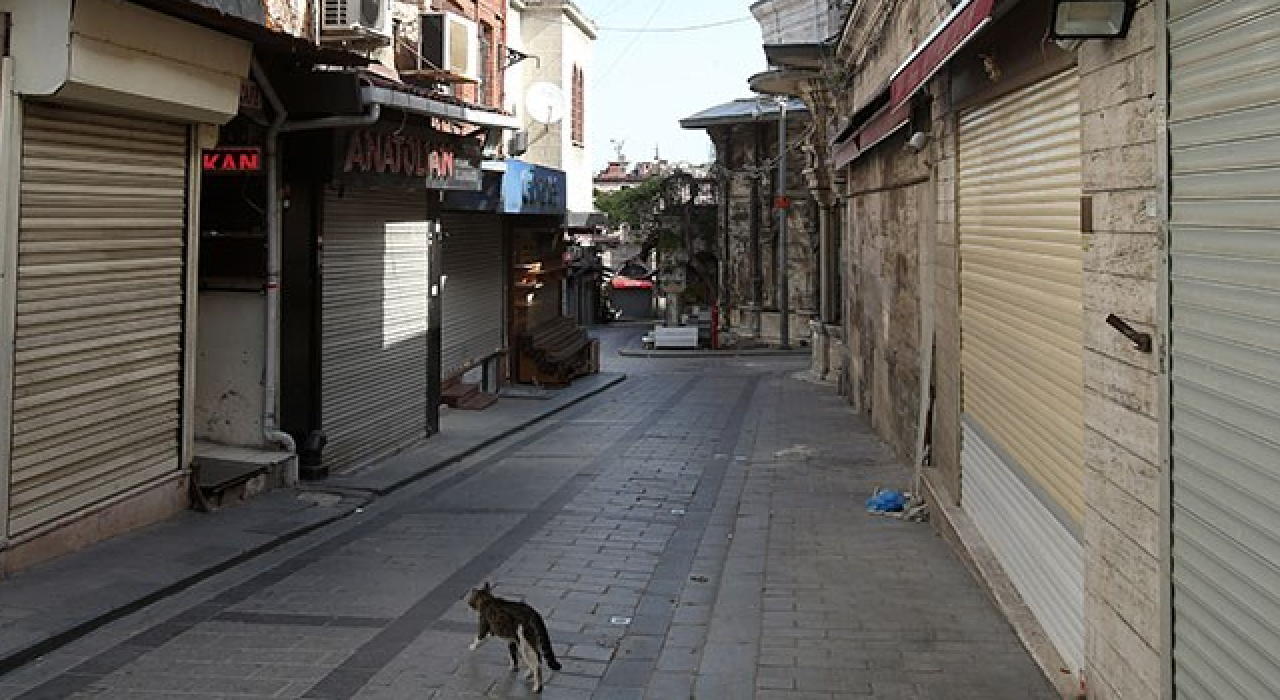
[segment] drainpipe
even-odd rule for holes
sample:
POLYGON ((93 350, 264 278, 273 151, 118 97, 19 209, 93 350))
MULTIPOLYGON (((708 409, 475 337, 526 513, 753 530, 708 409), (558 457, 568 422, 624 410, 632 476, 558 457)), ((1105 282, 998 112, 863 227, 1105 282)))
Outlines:
POLYGON ((262 421, 264 438, 270 443, 279 444, 291 453, 296 453, 296 445, 291 435, 280 429, 277 409, 280 366, 280 279, 282 263, 282 214, 279 201, 280 175, 278 140, 281 133, 319 129, 364 126, 377 122, 380 116, 380 104, 370 104, 363 115, 330 117, 286 123, 287 113, 256 56, 251 63, 252 74, 273 110, 273 119, 266 134, 265 157, 267 228, 266 303, 265 324, 264 401, 262 421))

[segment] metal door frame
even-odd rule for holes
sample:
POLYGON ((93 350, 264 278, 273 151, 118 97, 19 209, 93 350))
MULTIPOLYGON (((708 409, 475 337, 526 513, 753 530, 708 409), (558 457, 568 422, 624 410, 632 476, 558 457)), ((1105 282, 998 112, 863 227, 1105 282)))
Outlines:
POLYGON ((1160 616, 1161 697, 1173 698, 1172 506, 1171 423, 1172 384, 1168 358, 1171 316, 1169 221, 1170 207, 1170 148, 1168 122, 1169 108, 1169 77, 1168 0, 1154 2, 1155 68, 1154 122, 1156 130, 1155 187, 1156 222, 1160 253, 1156 271, 1157 302, 1156 308, 1158 392, 1157 401, 1157 422, 1159 433, 1159 527, 1160 616))
MULTIPOLYGON (((21 114, 12 93, 13 59, 4 55, 0 60, 0 196, 5 214, 0 222, 0 338, 13 338, 16 330, 16 291, 19 215, 18 211, 20 182, 21 152, 19 137, 21 133, 21 114)), ((9 533, 9 498, 11 483, 11 469, 14 363, 14 347, 12 342, 0 343, 0 416, 5 416, 0 421, 0 552, 7 548, 9 533)))

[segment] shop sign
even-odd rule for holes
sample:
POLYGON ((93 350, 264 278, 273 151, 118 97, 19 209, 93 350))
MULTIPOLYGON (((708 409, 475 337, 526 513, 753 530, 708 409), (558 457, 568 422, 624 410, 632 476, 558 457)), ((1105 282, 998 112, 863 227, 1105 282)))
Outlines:
POLYGON ((229 147, 203 150, 201 154, 202 171, 209 174, 244 173, 256 173, 261 171, 262 166, 260 149, 256 147, 229 147))
POLYGON ((481 187, 480 144, 477 140, 447 135, 423 128, 412 129, 408 128, 373 127, 338 132, 339 146, 337 150, 337 178, 343 182, 418 189, 458 190, 475 191, 481 187))
POLYGON ((511 214, 542 214, 563 215, 566 209, 566 176, 563 171, 510 159, 506 161, 507 169, 503 177, 502 190, 503 212, 511 214))

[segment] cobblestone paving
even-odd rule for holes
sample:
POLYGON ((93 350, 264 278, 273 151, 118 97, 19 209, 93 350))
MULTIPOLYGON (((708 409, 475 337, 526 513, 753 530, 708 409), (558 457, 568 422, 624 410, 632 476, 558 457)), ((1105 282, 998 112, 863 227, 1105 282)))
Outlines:
POLYGON ((903 486, 909 477, 831 390, 795 380, 796 359, 632 360, 628 382, 462 463, 377 501, 365 511, 111 625, 0 680, 0 698, 266 698, 453 699, 533 696, 523 675, 508 672, 505 645, 494 642, 469 653, 475 618, 461 601, 468 588, 488 579, 501 595, 526 599, 543 612, 564 669, 550 674, 543 698, 654 699, 1053 698, 1052 692, 976 583, 930 526, 868 516, 861 506, 875 484, 903 486))

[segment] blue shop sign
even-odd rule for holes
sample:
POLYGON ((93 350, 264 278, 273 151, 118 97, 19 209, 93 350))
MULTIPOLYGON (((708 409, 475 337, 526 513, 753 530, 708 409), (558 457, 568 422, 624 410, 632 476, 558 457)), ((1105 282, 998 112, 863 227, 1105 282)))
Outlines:
POLYGON ((566 175, 563 171, 510 159, 506 163, 506 171, 502 180, 502 212, 510 214, 539 214, 562 215, 566 209, 566 175))

